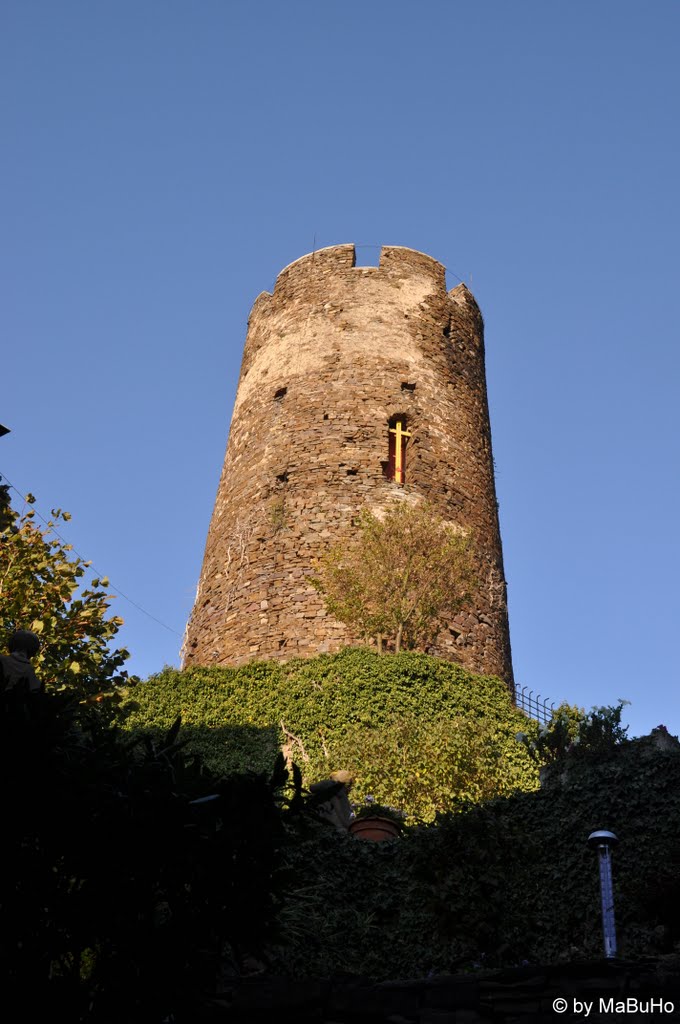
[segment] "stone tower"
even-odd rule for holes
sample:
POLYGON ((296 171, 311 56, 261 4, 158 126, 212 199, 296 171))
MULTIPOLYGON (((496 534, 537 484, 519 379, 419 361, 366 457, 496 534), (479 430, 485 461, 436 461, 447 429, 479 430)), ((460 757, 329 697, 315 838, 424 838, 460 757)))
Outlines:
POLYGON ((412 502, 427 499, 445 519, 472 530, 481 568, 474 608, 444 622, 432 654, 460 662, 474 672, 495 674, 513 684, 505 584, 495 489, 485 379, 482 318, 473 296, 463 284, 447 292, 444 266, 428 256, 404 247, 382 247, 379 267, 356 267, 354 245, 337 245, 303 256, 279 273, 273 293, 261 293, 251 312, 227 450, 207 542, 198 591, 183 647, 183 665, 240 664, 249 660, 310 656, 361 641, 325 612, 323 600, 310 583, 313 559, 350 530, 353 517, 365 506, 377 513, 396 498, 412 502))

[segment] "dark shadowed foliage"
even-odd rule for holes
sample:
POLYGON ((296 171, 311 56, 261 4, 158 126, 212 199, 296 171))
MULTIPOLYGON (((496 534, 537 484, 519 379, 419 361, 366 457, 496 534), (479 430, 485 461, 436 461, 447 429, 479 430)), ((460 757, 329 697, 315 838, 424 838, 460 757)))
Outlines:
POLYGON ((178 738, 179 721, 159 740, 124 740, 89 717, 87 727, 77 723, 73 706, 57 695, 26 699, 17 695, 3 704, 0 725, 0 755, 5 786, 3 868, 0 893, 3 915, 2 961, 7 985, 4 998, 14 997, 28 1015, 48 1006, 51 1020, 151 1024, 173 1011, 175 1019, 200 1020, 213 1001, 225 971, 237 974, 275 937, 275 913, 278 903, 276 869, 288 819, 296 818, 302 804, 300 776, 294 771, 294 789, 284 793, 289 776, 280 757, 273 773, 245 773, 219 779, 207 772, 178 738))

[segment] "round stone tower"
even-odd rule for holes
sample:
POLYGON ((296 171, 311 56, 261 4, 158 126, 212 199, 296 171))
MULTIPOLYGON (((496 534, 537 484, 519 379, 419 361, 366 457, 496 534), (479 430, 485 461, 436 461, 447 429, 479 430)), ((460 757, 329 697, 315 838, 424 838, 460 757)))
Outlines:
POLYGON ((475 673, 493 673, 513 684, 505 585, 495 489, 485 379, 482 317, 471 293, 463 284, 446 293, 445 268, 427 255, 402 247, 382 247, 379 267, 356 267, 354 245, 338 245, 302 257, 279 273, 273 293, 262 292, 252 308, 226 455, 209 532, 197 595, 183 647, 183 665, 240 664, 249 660, 313 655, 362 641, 326 612, 322 598, 310 583, 314 559, 351 530, 352 520, 363 507, 378 513, 397 498, 414 503, 426 499, 446 519, 472 532, 480 567, 474 608, 444 621, 432 653, 459 662, 475 673))

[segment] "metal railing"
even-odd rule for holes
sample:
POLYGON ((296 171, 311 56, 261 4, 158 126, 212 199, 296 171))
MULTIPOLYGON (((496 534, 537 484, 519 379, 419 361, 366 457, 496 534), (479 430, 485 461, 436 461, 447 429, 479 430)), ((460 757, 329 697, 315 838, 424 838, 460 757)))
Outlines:
POLYGON ((534 695, 533 690, 515 684, 515 703, 517 707, 529 717, 535 719, 546 725, 551 719, 556 706, 548 698, 544 698, 539 694, 534 695))

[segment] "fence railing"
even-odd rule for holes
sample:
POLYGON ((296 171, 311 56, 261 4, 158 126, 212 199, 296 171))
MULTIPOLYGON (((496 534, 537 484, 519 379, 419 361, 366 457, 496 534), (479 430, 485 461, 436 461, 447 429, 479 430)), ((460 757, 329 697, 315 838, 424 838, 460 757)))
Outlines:
POLYGON ((524 687, 515 684, 515 705, 528 716, 535 719, 544 724, 549 723, 556 705, 547 698, 543 698, 539 693, 534 695, 534 691, 524 687))

